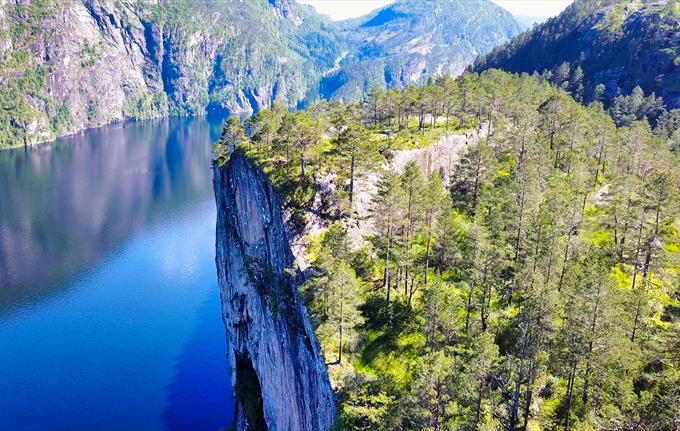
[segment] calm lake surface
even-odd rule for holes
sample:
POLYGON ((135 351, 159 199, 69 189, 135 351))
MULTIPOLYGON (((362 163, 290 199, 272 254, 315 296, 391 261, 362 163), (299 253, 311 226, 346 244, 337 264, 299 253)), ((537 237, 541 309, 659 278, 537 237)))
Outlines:
POLYGON ((111 126, 26 150, 0 151, 0 429, 11 431, 156 431, 216 431, 232 425, 233 404, 214 262, 215 206, 212 192, 210 164, 212 142, 220 135, 219 119, 172 119, 111 126))

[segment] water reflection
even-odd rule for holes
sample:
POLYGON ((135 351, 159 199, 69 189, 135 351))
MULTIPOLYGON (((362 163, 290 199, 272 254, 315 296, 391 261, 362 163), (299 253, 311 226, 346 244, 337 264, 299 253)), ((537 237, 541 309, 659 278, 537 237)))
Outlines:
POLYGON ((49 430, 54 431, 163 431, 167 430, 214 431, 228 426, 233 409, 227 366, 225 337, 219 310, 220 306, 214 267, 214 202, 207 200, 154 222, 142 230, 99 264, 70 282, 62 294, 24 306, 0 321, 0 429, 15 431, 49 430))
POLYGON ((0 428, 15 431, 75 431, 96 429, 102 431, 215 431, 228 426, 234 415, 214 262, 215 208, 212 195, 210 163, 212 142, 220 135, 220 119, 173 119, 108 127, 54 143, 25 150, 0 151, 0 371, 0 428))
POLYGON ((54 291, 65 285, 63 281, 91 266, 158 215, 167 216, 167 212, 210 197, 211 189, 209 162, 211 154, 211 144, 220 134, 220 121, 205 119, 171 119, 149 122, 110 126, 51 144, 28 149, 0 151, 0 315, 20 304, 54 291))
MULTIPOLYGON (((191 339, 177 358, 175 366, 175 375, 171 384, 166 387, 168 398, 164 413, 165 422, 168 431, 185 431, 199 428, 216 431, 234 422, 233 410, 226 411, 224 396, 216 397, 214 391, 214 370, 222 368, 227 374, 226 345, 215 343, 214 339, 224 338, 224 329, 214 323, 221 320, 221 309, 218 301, 206 301, 199 311, 198 324, 191 339), (221 412, 225 412, 222 417, 206 414, 206 412, 221 412)), ((229 395, 226 405, 233 406, 233 398, 230 392, 225 392, 229 395)), ((217 291, 216 283, 212 288, 217 291)), ((224 386, 229 388, 230 384, 224 386)))

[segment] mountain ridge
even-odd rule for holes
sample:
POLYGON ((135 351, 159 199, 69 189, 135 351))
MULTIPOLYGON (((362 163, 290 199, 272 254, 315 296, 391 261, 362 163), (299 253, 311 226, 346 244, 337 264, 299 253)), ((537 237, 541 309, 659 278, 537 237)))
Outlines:
POLYGON ((486 56, 477 59, 474 66, 475 71, 498 68, 512 72, 543 73, 558 86, 564 85, 576 98, 588 102, 599 99, 610 106, 616 97, 631 94, 637 85, 646 93, 662 97, 669 109, 680 107, 680 68, 680 3, 667 0, 576 0, 561 14, 527 31, 508 44, 499 47, 486 56))
POLYGON ((458 76, 479 55, 487 52, 521 32, 522 27, 508 11, 487 0, 433 0, 422 2, 400 0, 370 13, 341 23, 350 40, 358 47, 355 52, 345 58, 339 69, 332 74, 324 77, 321 83, 321 93, 326 98, 355 100, 374 86, 393 88, 402 88, 411 84, 422 84, 430 77, 435 78, 445 75, 458 76))
MULTIPOLYGON (((509 14, 499 13, 504 23, 497 28, 511 28, 504 38, 465 37, 482 24, 461 28, 460 38, 443 41, 435 51, 401 55, 398 38, 383 46, 376 42, 376 32, 385 30, 380 25, 365 27, 360 31, 349 22, 337 23, 292 0, 215 0, 197 3, 186 0, 169 1, 101 0, 0 0, 0 78, 8 84, 0 86, 0 147, 34 144, 113 122, 178 115, 203 115, 212 110, 237 114, 256 111, 279 100, 290 107, 300 107, 320 98, 361 98, 374 85, 397 87, 422 82, 428 77, 445 73, 458 74, 473 60, 476 50, 485 51, 519 31, 519 26, 509 14), (370 46, 359 42, 372 37, 370 46)), ((404 8, 407 3, 415 12, 408 17, 420 23, 419 33, 427 30, 432 8, 453 5, 459 8, 466 3, 459 0, 438 0, 426 3, 399 2, 391 6, 404 8)), ((496 28, 496 15, 490 14, 476 23, 490 22, 490 28, 496 28)), ((408 28, 407 17, 399 17, 390 24, 408 28)), ((487 0, 473 0, 492 10, 500 9, 487 0)), ((416 51, 424 49, 422 45, 410 47, 416 51)))

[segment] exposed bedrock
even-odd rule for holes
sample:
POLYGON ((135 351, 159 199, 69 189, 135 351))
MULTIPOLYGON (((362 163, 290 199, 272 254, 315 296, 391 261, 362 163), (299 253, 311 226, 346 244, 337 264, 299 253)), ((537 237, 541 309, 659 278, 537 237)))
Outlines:
POLYGON ((218 212, 217 223, 216 260, 223 315, 229 346, 229 360, 232 365, 236 404, 237 428, 241 430, 329 430, 333 424, 335 413, 334 395, 328 377, 327 370, 306 311, 297 294, 297 289, 301 281, 301 274, 297 268, 285 233, 280 200, 265 174, 240 152, 235 152, 224 166, 214 166, 214 187, 218 212))

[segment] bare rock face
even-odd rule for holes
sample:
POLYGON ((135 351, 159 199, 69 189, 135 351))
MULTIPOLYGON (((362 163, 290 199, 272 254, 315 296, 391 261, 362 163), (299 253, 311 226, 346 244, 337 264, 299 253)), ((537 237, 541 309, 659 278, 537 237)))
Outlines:
POLYGON ((303 21, 299 15, 296 7, 294 1, 288 0, 269 0, 269 2, 274 8, 274 9, 278 15, 287 19, 288 19, 296 25, 301 25, 303 21))
POLYGON ((0 123, 0 147, 21 144, 22 140, 8 141, 16 135, 27 144, 37 143, 113 122, 181 115, 202 115, 209 111, 223 111, 235 114, 250 113, 270 106, 274 100, 293 106, 305 97, 307 75, 313 76, 315 72, 292 50, 288 49, 286 36, 302 21, 295 13, 295 3, 288 0, 276 0, 269 9, 263 8, 259 0, 242 0, 193 2, 195 7, 190 16, 177 16, 174 7, 184 3, 128 0, 70 0, 46 1, 44 10, 28 13, 28 0, 0 0, 0 81, 19 79, 36 72, 38 78, 30 81, 31 90, 24 90, 26 102, 22 122, 0 123), (12 52, 21 52, 21 62, 9 61, 12 52), (7 138, 1 131, 10 129, 18 129, 7 138), (22 33, 24 28, 32 29, 30 38, 22 33), (253 28, 266 30, 255 35, 253 28))
POLYGON ((7 0, 0 0, 0 59, 4 59, 5 53, 12 49, 12 43, 11 38, 3 35, 7 32, 8 26, 6 20, 6 14, 4 9, 6 5, 7 0))
POLYGON ((301 281, 285 232, 279 198, 265 174, 240 152, 235 152, 224 167, 214 166, 214 185, 218 214, 217 221, 216 262, 222 301, 223 318, 229 345, 229 359, 233 367, 233 379, 236 396, 237 429, 242 430, 282 430, 321 431, 331 429, 335 415, 334 397, 324 362, 306 311, 298 298, 297 289, 301 281))

